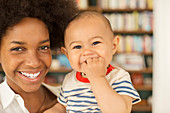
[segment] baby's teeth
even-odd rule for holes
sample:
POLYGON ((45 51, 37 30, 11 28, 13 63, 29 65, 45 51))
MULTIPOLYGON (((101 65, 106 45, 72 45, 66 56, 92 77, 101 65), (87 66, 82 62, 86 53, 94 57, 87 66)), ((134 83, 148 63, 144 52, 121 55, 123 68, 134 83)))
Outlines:
POLYGON ((31 72, 31 74, 23 72, 21 72, 21 74, 29 78, 36 78, 40 73, 40 72, 33 74, 31 72))

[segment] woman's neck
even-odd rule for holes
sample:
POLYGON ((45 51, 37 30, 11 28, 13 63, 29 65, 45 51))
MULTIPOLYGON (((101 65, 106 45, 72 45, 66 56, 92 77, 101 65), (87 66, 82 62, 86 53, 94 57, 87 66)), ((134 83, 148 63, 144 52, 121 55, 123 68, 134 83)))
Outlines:
POLYGON ((45 90, 42 86, 39 88, 40 89, 35 92, 27 93, 23 93, 19 95, 23 98, 25 105, 25 106, 30 113, 37 113, 44 107, 46 102, 46 97, 47 99, 45 90))

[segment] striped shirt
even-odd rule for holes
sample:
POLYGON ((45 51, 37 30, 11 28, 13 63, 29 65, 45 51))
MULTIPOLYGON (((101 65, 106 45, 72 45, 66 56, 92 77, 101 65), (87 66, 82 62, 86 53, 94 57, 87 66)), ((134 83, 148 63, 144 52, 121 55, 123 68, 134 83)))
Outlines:
MULTIPOLYGON (((98 105, 94 95, 91 89, 90 82, 89 84, 87 80, 80 80, 78 76, 77 77, 78 73, 79 72, 73 71, 71 73, 67 74, 63 83, 58 101, 62 104, 66 106, 66 109, 68 113, 76 113, 74 112, 82 113, 86 112, 86 113, 90 112, 97 113, 101 113, 101 111, 98 105)), ((127 95, 131 97, 132 97, 133 100, 132 103, 133 104, 137 103, 141 101, 140 97, 138 93, 134 88, 131 82, 130 76, 129 73, 124 70, 120 68, 113 68, 111 65, 112 69, 112 70, 109 71, 106 77, 110 85, 118 94, 123 95, 127 95)))

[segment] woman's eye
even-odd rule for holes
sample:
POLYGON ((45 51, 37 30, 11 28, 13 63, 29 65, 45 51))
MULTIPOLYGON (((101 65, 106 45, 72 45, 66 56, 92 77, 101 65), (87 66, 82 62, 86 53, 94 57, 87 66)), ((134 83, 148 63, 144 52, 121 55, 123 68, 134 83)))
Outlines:
POLYGON ((11 51, 23 51, 25 49, 21 47, 15 47, 17 48, 12 48, 11 51))
POLYGON ((95 41, 97 42, 93 42, 92 45, 96 45, 100 43, 99 41, 95 41))
POLYGON ((78 46, 74 46, 73 49, 81 49, 83 47, 79 45, 78 46))
POLYGON ((43 46, 39 48, 41 49, 39 50, 47 50, 51 48, 48 46, 43 46))

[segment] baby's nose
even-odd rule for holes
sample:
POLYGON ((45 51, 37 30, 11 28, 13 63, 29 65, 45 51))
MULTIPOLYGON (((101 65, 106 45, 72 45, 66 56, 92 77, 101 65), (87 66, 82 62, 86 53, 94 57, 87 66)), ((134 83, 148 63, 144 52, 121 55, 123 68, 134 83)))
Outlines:
POLYGON ((91 50, 87 49, 89 50, 85 50, 83 53, 83 56, 93 55, 94 54, 91 50))
POLYGON ((92 58, 98 57, 98 54, 92 51, 86 51, 88 50, 84 51, 80 58, 80 63, 85 62, 87 59, 92 58))

